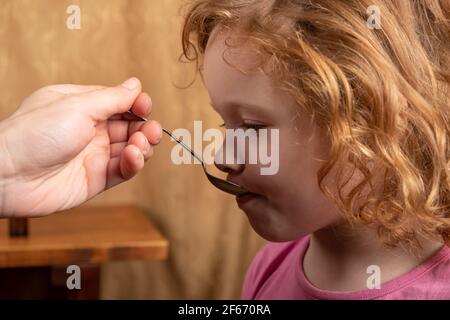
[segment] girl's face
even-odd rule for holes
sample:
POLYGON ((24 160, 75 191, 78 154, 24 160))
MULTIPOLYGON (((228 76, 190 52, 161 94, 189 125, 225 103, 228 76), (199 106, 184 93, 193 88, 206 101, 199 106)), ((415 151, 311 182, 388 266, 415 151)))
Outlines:
POLYGON ((261 175, 261 164, 226 164, 217 166, 228 173, 228 180, 238 183, 252 194, 237 198, 238 205, 246 213, 251 224, 257 233, 266 239, 272 241, 289 241, 308 234, 337 222, 339 218, 338 211, 319 189, 317 173, 329 150, 329 144, 324 133, 311 123, 311 119, 301 115, 293 98, 276 87, 268 75, 261 71, 243 72, 239 71, 251 68, 256 56, 250 45, 243 45, 229 50, 224 42, 229 32, 218 32, 216 27, 210 38, 205 54, 203 68, 204 80, 214 108, 222 117, 227 128, 263 128, 279 130, 279 141, 271 141, 279 144, 279 171, 273 175, 261 175), (223 57, 232 65, 227 64, 223 57))

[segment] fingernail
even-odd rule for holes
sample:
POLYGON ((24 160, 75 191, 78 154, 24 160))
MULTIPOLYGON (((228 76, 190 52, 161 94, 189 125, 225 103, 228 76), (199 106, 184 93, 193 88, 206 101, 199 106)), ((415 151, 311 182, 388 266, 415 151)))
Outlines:
POLYGON ((140 150, 136 152, 136 159, 140 160, 139 159, 141 158, 141 154, 142 156, 143 154, 140 150))
POLYGON ((122 85, 124 87, 130 90, 134 90, 135 89, 140 85, 140 81, 136 78, 134 77, 125 81, 122 85))
POLYGON ((143 156, 145 156, 149 153, 150 149, 150 147, 148 144, 142 151, 143 156))
POLYGON ((163 131, 161 126, 160 128, 160 132, 158 142, 160 142, 162 138, 163 134, 163 131))

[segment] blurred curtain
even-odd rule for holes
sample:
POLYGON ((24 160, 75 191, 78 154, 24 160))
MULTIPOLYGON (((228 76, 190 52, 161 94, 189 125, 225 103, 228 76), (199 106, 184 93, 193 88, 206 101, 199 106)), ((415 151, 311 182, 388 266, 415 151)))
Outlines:
MULTIPOLYGON (((220 120, 210 107, 206 90, 193 65, 179 63, 183 0, 95 0, 73 1, 57 0, 0 0, 0 116, 3 120, 16 109, 22 99, 38 88, 49 84, 66 83, 116 85, 132 75, 140 78, 146 91, 151 95, 154 105, 152 116, 169 129, 184 128, 193 130, 193 120, 203 120, 203 128, 217 126, 220 120), (70 30, 66 27, 67 9, 73 3, 81 8, 81 30, 70 30), (196 76, 196 81, 186 89, 178 88, 188 85, 196 76)), ((170 258, 165 262, 147 261, 107 263, 102 270, 102 299, 184 299, 238 298, 244 274, 252 258, 263 242, 251 229, 245 216, 237 207, 234 198, 212 188, 197 165, 175 166, 169 157, 173 143, 165 138, 141 174, 132 180, 96 198, 86 205, 136 204, 144 208, 153 222, 170 241, 170 258)))

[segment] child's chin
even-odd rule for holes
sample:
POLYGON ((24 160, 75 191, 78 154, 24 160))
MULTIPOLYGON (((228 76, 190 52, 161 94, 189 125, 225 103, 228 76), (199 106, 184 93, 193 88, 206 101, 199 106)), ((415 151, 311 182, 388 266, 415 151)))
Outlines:
POLYGON ((287 228, 281 228, 280 226, 276 227, 274 223, 269 222, 260 220, 252 219, 252 217, 248 216, 249 221, 252 227, 257 234, 266 240, 272 242, 286 242, 296 240, 308 234, 307 233, 303 233, 296 230, 290 230, 287 228))

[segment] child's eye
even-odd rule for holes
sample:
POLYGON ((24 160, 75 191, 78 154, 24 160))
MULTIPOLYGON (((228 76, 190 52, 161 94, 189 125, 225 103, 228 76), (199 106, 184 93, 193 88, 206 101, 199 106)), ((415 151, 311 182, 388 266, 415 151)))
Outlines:
POLYGON ((264 126, 258 125, 244 125, 241 127, 245 130, 252 129, 256 131, 260 131, 259 130, 264 128, 264 126))
POLYGON ((245 123, 241 126, 244 130, 253 129, 256 131, 258 131, 264 128, 266 128, 266 126, 262 124, 256 123, 245 123))
MULTIPOLYGON (((244 130, 253 129, 256 131, 260 130, 264 128, 267 128, 267 126, 262 124, 252 123, 244 123, 236 127, 244 130)), ((227 125, 224 123, 220 125, 220 127, 227 128, 227 125)))

